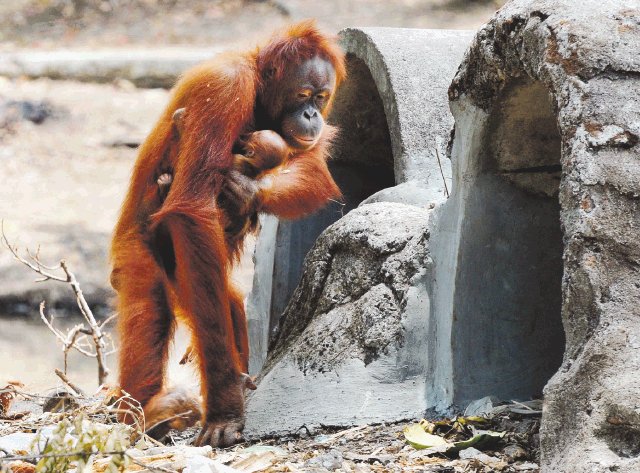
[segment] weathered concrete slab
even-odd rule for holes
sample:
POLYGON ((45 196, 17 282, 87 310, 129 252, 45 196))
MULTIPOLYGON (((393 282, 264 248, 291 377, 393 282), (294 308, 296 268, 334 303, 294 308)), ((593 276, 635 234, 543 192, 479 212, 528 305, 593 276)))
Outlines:
POLYGON ((53 51, 21 51, 0 53, 0 75, 11 78, 24 77, 45 77, 56 79, 75 80, 93 82, 109 82, 121 79, 129 80, 139 87, 157 87, 170 88, 181 73, 193 65, 211 58, 222 50, 218 48, 177 48, 151 49, 59 50, 53 51))
POLYGON ((269 324, 270 320, 269 303, 271 299, 276 240, 278 221, 274 216, 259 215, 260 237, 257 239, 254 251, 254 269, 252 290, 245 303, 251 347, 249 361, 249 371, 253 374, 257 373, 264 363, 264 357, 267 352, 271 330, 269 324), (260 261, 256 261, 256 257, 260 257, 260 261))
MULTIPOLYGON (((473 36, 471 31, 405 29, 401 28, 350 28, 341 32, 341 39, 351 67, 351 86, 347 85, 338 95, 333 116, 342 129, 346 141, 367 142, 367 138, 386 129, 391 143, 395 181, 399 183, 416 180, 432 193, 432 200, 442 200, 445 194, 442 173, 450 179, 450 166, 445 159, 441 160, 442 172, 438 163, 438 154, 444 159, 453 121, 448 106, 447 96, 443 94, 473 36), (386 123, 379 119, 374 120, 376 112, 371 101, 362 96, 362 91, 371 80, 374 84, 386 118, 386 123)), ((379 153, 373 146, 357 147, 346 143, 336 157, 368 163, 375 162, 379 153)))

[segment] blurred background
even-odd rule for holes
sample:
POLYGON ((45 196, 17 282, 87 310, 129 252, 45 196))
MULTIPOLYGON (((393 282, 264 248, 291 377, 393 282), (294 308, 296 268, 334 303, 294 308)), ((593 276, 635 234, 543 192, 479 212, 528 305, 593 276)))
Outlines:
MULTIPOLYGON (((0 0, 0 216, 8 239, 22 249, 39 249, 42 262, 53 263, 65 258, 77 277, 98 319, 111 315, 112 294, 108 282, 108 243, 127 184, 138 146, 159 115, 168 98, 168 90, 153 82, 141 83, 132 78, 147 57, 197 57, 226 48, 249 47, 286 23, 313 17, 324 30, 334 33, 347 26, 379 26, 420 28, 479 29, 504 2, 496 0, 161 0, 0 0), (104 62, 130 61, 114 75, 102 74, 104 62), (93 61, 93 72, 86 77, 68 72, 93 61), (109 50, 105 60, 86 55, 109 50)), ((45 390, 60 384, 52 370, 63 366, 61 344, 39 319, 38 304, 46 299, 47 313, 56 316, 54 322, 63 332, 80 321, 73 294, 66 285, 52 282, 35 283, 36 275, 17 262, 6 248, 0 246, 0 387, 7 381, 22 381, 28 390, 45 390)), ((89 390, 97 388, 96 362, 75 352, 69 361, 69 377, 89 390)), ((246 291, 250 286, 252 273, 251 254, 248 250, 234 277, 246 291)), ((179 336, 173 357, 180 357, 186 343, 185 334, 179 336)), ((115 353, 108 359, 112 371, 109 382, 117 380, 115 353)), ((181 372, 173 362, 172 377, 193 377, 189 370, 181 372)))
POLYGON ((3 0, 0 4, 0 40, 4 49, 30 47, 50 49, 64 47, 83 48, 128 47, 170 45, 233 45, 246 42, 251 43, 273 29, 290 21, 306 18, 316 18, 323 28, 336 32, 347 26, 376 26, 429 28, 476 29, 505 1, 495 0, 263 0, 3 0))

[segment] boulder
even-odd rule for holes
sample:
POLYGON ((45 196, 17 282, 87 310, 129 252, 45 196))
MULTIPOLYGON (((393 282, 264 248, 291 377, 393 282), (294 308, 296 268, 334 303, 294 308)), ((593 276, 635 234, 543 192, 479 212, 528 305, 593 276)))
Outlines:
POLYGON ((308 254, 302 279, 282 317, 280 326, 259 379, 259 385, 248 401, 246 430, 249 435, 263 435, 296 431, 303 425, 347 425, 364 422, 377 422, 410 418, 421 415, 425 407, 425 339, 427 331, 428 301, 425 282, 429 275, 427 210, 399 203, 373 203, 353 210, 325 231, 308 254))

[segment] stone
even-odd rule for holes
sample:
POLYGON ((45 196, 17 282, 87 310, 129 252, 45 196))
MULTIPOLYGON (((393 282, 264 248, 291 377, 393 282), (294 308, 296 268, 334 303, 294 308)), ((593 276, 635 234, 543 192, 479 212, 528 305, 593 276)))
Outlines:
POLYGON ((40 124, 50 117, 64 113, 62 110, 55 110, 51 103, 47 101, 29 100, 5 100, 0 102, 0 128, 4 128, 11 125, 15 121, 26 120, 36 124, 40 124))
POLYGON ((511 462, 524 459, 528 456, 526 450, 519 445, 515 444, 512 444, 505 447, 502 452, 511 462))
POLYGON ((470 402, 466 408, 464 412, 464 416, 479 416, 488 415, 492 413, 494 409, 500 402, 500 400, 494 396, 486 396, 486 397, 470 402))
POLYGON ((185 473, 237 473, 239 470, 227 466, 217 461, 201 455, 194 455, 186 459, 186 465, 182 471, 185 473))
POLYGON ((353 210, 325 231, 307 256, 302 280, 283 316, 278 333, 258 381, 258 389, 250 394, 247 404, 246 434, 253 436, 297 431, 302 425, 353 425, 357 423, 398 420, 420 416, 424 410, 424 381, 426 322, 429 303, 425 284, 429 271, 426 229, 429 211, 418 207, 395 203, 373 203, 353 210))
POLYGON ((34 441, 37 437, 37 434, 33 433, 16 432, 2 437, 0 437, 0 450, 14 454, 17 452, 30 452, 34 441))
POLYGON ((640 330, 640 244, 637 237, 640 223, 640 150, 638 146, 640 105, 640 35, 637 2, 588 0, 579 4, 569 0, 515 0, 506 4, 476 36, 448 92, 456 124, 451 150, 454 183, 451 198, 433 212, 430 243, 434 276, 432 313, 433 339, 437 341, 428 357, 432 362, 427 391, 432 405, 463 404, 487 393, 509 399, 526 398, 544 389, 544 404, 540 434, 542 471, 569 472, 637 471, 640 467, 640 417, 638 413, 640 355, 632 339, 640 330))
POLYGON ((486 464, 496 463, 500 461, 495 457, 490 456, 473 447, 468 448, 464 449, 459 452, 459 458, 463 460, 469 460, 474 459, 486 464))
POLYGON ((539 471, 540 467, 538 464, 531 462, 523 462, 525 463, 517 464, 513 465, 513 469, 516 471, 535 471, 535 472, 539 471))
POLYGON ((306 467, 313 468, 323 468, 330 471, 334 471, 342 467, 343 459, 342 453, 340 451, 333 449, 326 453, 319 455, 308 460, 305 464, 306 467))

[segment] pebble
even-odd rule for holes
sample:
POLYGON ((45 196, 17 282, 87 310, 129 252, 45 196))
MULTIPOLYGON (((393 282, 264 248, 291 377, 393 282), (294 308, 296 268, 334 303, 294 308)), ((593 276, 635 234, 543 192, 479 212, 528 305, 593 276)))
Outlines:
POLYGON ((334 471, 342 467, 343 461, 343 457, 340 451, 334 449, 326 453, 320 455, 316 457, 309 459, 305 464, 305 466, 312 467, 321 467, 326 469, 330 471, 334 471))
POLYGON ((522 447, 518 445, 513 444, 507 446, 503 449, 503 453, 512 461, 526 458, 527 453, 522 447))

